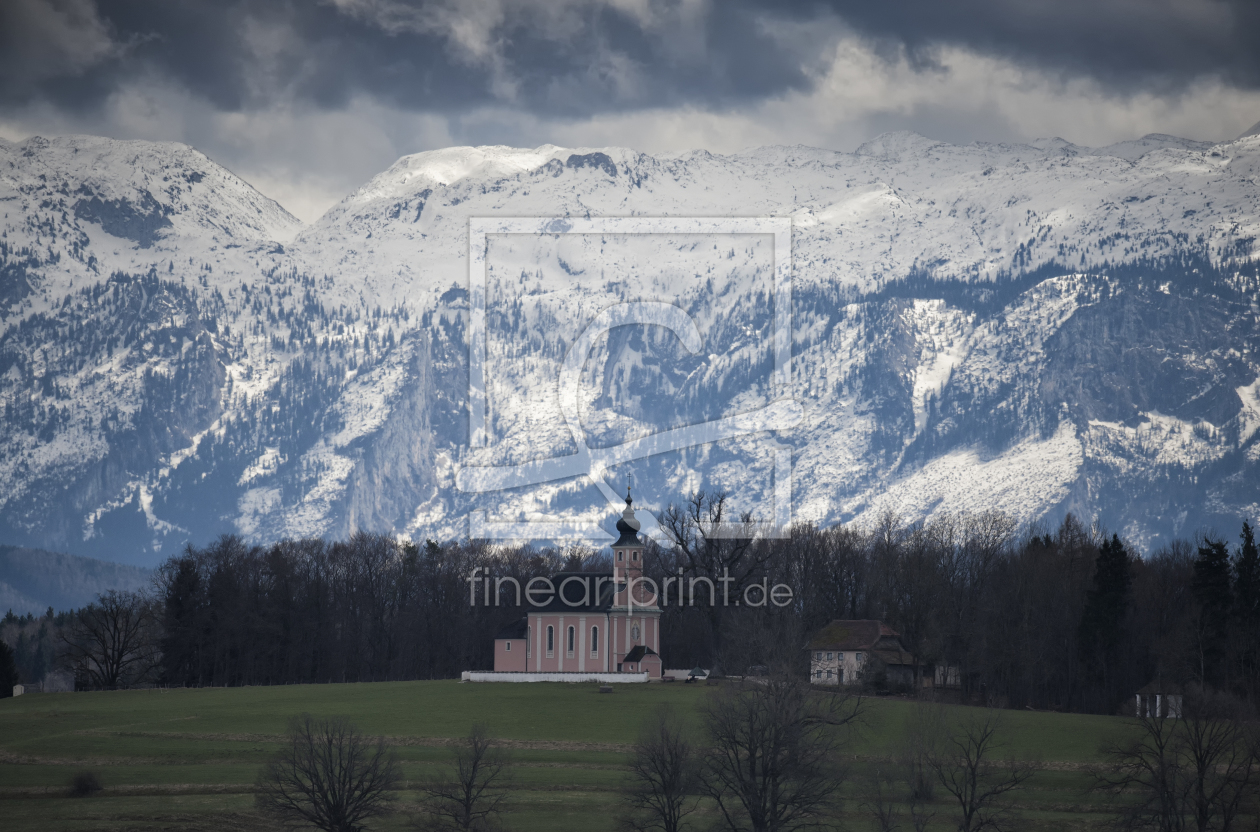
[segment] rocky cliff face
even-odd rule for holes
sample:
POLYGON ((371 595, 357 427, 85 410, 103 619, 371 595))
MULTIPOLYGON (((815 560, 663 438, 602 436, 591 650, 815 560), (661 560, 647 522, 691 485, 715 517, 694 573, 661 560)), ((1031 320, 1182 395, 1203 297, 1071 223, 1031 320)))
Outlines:
POLYGON ((457 148, 403 158, 307 229, 246 184, 187 147, 79 137, 0 145, 0 483, 0 534, 8 542, 150 562, 182 545, 232 531, 260 540, 367 529, 441 538, 467 534, 470 511, 502 525, 534 520, 608 526, 610 505, 584 476, 477 495, 456 487, 460 469, 552 458, 644 440, 666 431, 755 410, 789 393, 804 409, 800 425, 681 448, 610 466, 609 483, 634 470, 639 503, 657 509, 697 486, 729 489, 738 509, 773 514, 776 453, 791 451, 793 516, 821 522, 868 520, 888 509, 914 520, 941 511, 1005 510, 1021 520, 1054 519, 1069 510, 1100 519, 1142 545, 1260 513, 1260 371, 1255 238, 1260 227, 1260 136, 1215 146, 1158 135, 1096 151, 1053 140, 1030 146, 954 146, 894 133, 847 154, 803 148, 768 148, 728 158, 699 153, 660 159, 624 150, 457 148), (784 255, 768 236, 656 228, 652 233, 574 234, 563 221, 541 234, 489 234, 485 253, 486 447, 469 447, 470 219, 481 217, 791 217, 791 387, 774 387, 775 266, 784 255), (570 347, 598 315, 617 303, 649 300, 680 307, 694 323, 702 347, 694 351, 662 326, 625 325, 593 340, 574 397, 582 436, 570 431, 558 379, 570 347))

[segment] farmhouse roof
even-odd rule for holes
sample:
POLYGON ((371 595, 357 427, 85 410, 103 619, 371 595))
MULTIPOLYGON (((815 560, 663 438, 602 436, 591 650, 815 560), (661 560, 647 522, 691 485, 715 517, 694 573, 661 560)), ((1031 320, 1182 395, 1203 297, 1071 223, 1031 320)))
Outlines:
POLYGON ((881 649, 877 649, 870 652, 878 659, 886 665, 903 665, 913 667, 915 663, 912 654, 902 649, 895 649, 889 650, 881 649))
POLYGON ((899 633, 878 620, 833 620, 815 634, 805 646, 806 650, 826 650, 849 651, 882 649, 887 650, 904 651, 899 638, 899 633))

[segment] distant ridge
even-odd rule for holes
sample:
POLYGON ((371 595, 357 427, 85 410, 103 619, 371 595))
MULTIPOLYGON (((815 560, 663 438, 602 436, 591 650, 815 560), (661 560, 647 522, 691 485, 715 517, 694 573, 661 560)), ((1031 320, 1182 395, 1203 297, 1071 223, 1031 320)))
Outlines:
POLYGON ((131 590, 147 585, 153 576, 150 569, 50 551, 11 546, 0 546, 0 615, 11 609, 17 616, 28 613, 43 614, 50 606, 58 611, 82 607, 94 600, 98 594, 110 589, 131 590))
POLYGON ((1259 121, 1249 129, 1239 136, 1239 139, 1254 135, 1260 135, 1260 121, 1259 121))

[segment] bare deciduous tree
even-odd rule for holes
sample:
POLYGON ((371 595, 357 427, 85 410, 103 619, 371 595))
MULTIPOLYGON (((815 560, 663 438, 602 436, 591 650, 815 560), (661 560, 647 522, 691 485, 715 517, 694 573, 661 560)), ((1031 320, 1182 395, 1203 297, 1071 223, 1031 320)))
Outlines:
POLYGON ((285 746, 263 769, 258 780, 257 804, 260 809, 285 824, 314 826, 326 832, 358 832, 368 820, 389 814, 400 779, 398 764, 382 738, 372 739, 365 736, 348 720, 338 717, 320 719, 304 714, 291 721, 285 746))
POLYGON ((901 813, 896 791, 896 777, 889 769, 881 767, 873 770, 868 779, 861 806, 873 816, 878 832, 898 832, 901 828, 901 813))
POLYGON ((153 602, 141 593, 110 590, 98 596, 97 601, 83 608, 76 613, 67 631, 62 634, 62 657, 71 665, 77 676, 84 677, 93 688, 113 690, 148 681, 157 668, 159 659, 157 624, 153 602))
POLYGON ((1235 829, 1244 800, 1260 781, 1260 740, 1255 727, 1242 720, 1238 706, 1221 695, 1201 693, 1186 697, 1182 720, 1147 715, 1139 718, 1139 737, 1110 749, 1111 766, 1095 773, 1098 787, 1119 797, 1123 801, 1118 826, 1130 830, 1225 832, 1235 829))
POLYGON ((728 684, 711 697, 702 710, 711 747, 701 778, 701 791, 714 801, 726 827, 736 832, 750 828, 755 832, 780 832, 826 826, 845 776, 837 757, 845 738, 844 728, 857 719, 862 707, 860 698, 838 692, 821 692, 788 675, 778 675, 740 685, 728 684))
POLYGON ((902 773, 906 786, 906 798, 915 832, 924 832, 936 814, 932 807, 935 792, 936 776, 930 764, 931 739, 936 736, 940 718, 940 709, 921 706, 917 712, 911 733, 903 749, 901 756, 902 773))
POLYGON ((999 713, 992 709, 976 709, 943 726, 938 737, 930 744, 926 762, 938 782, 957 804, 959 812, 957 829, 961 832, 974 832, 1012 828, 1004 798, 1010 792, 1025 784, 1040 768, 1034 763, 996 758, 1001 746, 1000 736, 1002 723, 999 713))
POLYGON ((936 815, 933 804, 937 776, 929 763, 931 756, 931 742, 940 735, 941 708, 921 705, 917 710, 904 746, 894 762, 877 767, 873 772, 861 805, 873 816, 880 832, 892 832, 903 827, 903 808, 908 810, 910 827, 917 832, 924 832, 936 815))
POLYGON ((511 761, 506 751, 489 736, 484 724, 475 724, 468 735, 454 746, 453 768, 433 780, 424 790, 427 815, 420 820, 421 827, 438 830, 485 830, 493 827, 507 797, 506 785, 510 772, 511 761))
POLYGON ((632 812, 626 823, 630 828, 639 831, 679 832, 684 826, 686 818, 696 810, 698 803, 699 770, 697 749, 687 737, 682 722, 670 709, 662 707, 650 718, 635 747, 631 760, 631 767, 634 779, 627 799, 632 812))
POLYGON ((679 570, 686 580, 702 580, 696 602, 708 619, 714 641, 712 655, 715 666, 720 667, 723 660, 723 633, 728 604, 740 599, 746 588, 762 575, 775 550, 754 544, 760 526, 747 512, 733 522, 727 494, 721 491, 712 493, 701 490, 688 495, 682 506, 671 503, 659 518, 660 527, 671 544, 664 565, 667 574, 679 570), (737 533, 732 535, 732 527, 736 527, 737 533))

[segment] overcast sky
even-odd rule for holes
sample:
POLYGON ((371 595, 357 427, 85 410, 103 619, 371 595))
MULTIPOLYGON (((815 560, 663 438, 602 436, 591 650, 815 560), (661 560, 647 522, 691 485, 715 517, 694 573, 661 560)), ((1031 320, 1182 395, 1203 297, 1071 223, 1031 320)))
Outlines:
POLYGON ((1260 120, 1260 0, 856 0, 852 2, 720 2, 716 0, 246 0, 0 0, 0 138, 77 133, 185 142, 202 150, 308 221, 403 154, 458 144, 626 146, 653 153, 702 148, 724 153, 766 144, 803 144, 847 150, 885 131, 907 129, 950 142, 1017 141, 1052 135, 1094 146, 1156 132, 1209 140, 1231 140, 1260 120))

